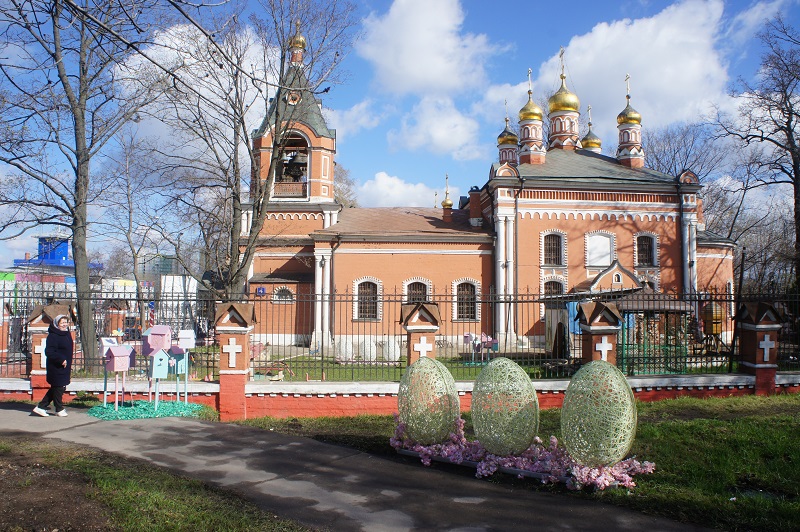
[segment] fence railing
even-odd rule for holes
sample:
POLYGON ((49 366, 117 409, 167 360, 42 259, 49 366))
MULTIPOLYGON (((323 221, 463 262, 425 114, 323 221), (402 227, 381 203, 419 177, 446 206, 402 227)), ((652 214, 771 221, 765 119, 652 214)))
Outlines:
MULTIPOLYGON (((401 305, 408 302, 404 294, 380 294, 367 300, 350 293, 320 295, 278 292, 251 298, 256 310, 256 321, 251 336, 251 366, 254 380, 399 381, 406 364, 406 334, 400 322, 401 305)), ((739 303, 728 296, 704 294, 681 298, 663 294, 638 292, 634 294, 612 293, 602 295, 602 299, 616 302, 623 319, 617 338, 617 365, 626 375, 650 375, 737 372, 738 348, 734 333, 734 308, 744 301, 768 301, 778 308, 784 323, 777 342, 779 371, 800 371, 800 298, 783 294, 741 296, 739 303)), ((569 377, 581 366, 581 329, 576 319, 579 299, 565 295, 518 294, 511 297, 475 296, 467 299, 451 294, 431 294, 426 298, 438 305, 441 322, 436 338, 436 355, 458 380, 473 380, 492 358, 503 356, 515 361, 534 379, 569 377)), ((141 353, 141 331, 150 325, 141 321, 143 315, 157 323, 170 325, 176 338, 178 330, 193 329, 198 339, 190 361, 190 377, 199 380, 216 380, 219 374, 219 347, 215 342, 213 322, 215 300, 196 297, 160 297, 153 306, 152 316, 142 310, 150 302, 129 301, 120 338, 141 353)), ((25 376, 31 371, 31 352, 26 317, 37 303, 48 302, 43 298, 16 298, 13 317, 7 318, 4 337, 7 348, 0 356, 0 376, 25 376)), ((82 355, 79 330, 74 368, 76 376, 103 377, 103 365, 101 359, 87 360, 82 355)), ((112 334, 108 302, 125 300, 119 296, 95 300, 97 335, 112 334)), ((145 375, 147 359, 142 358, 133 375, 145 375)))

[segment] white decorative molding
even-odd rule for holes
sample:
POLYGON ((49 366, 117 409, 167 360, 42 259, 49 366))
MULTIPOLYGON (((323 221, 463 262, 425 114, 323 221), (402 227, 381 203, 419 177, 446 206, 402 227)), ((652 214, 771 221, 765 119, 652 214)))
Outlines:
POLYGON ((635 267, 639 268, 638 251, 638 237, 645 236, 652 238, 653 242, 654 264, 651 266, 643 266, 639 269, 645 269, 658 268, 660 265, 660 236, 656 233, 649 231, 641 231, 633 234, 633 246, 634 252, 633 263, 635 267))
POLYGON ((540 295, 545 293, 544 287, 547 282, 555 281, 561 283, 563 287, 564 293, 566 293, 568 284, 568 279, 566 275, 560 275, 558 274, 554 275, 542 275, 540 281, 540 295))
POLYGON ((584 258, 585 262, 584 263, 587 268, 592 267, 606 267, 613 263, 617 258, 616 235, 613 233, 606 230, 596 230, 585 233, 584 238, 584 251, 585 253, 584 258), (589 239, 594 236, 600 236, 607 237, 610 241, 610 257, 609 264, 590 264, 589 259, 589 239))
POLYGON ((418 282, 424 284, 426 287, 426 296, 430 296, 432 293, 432 282, 428 279, 421 277, 414 277, 403 281, 402 286, 402 291, 404 299, 407 303, 408 299, 408 286, 413 283, 418 282))
POLYGON ((354 300, 353 309, 353 320, 358 320, 358 308, 359 304, 358 297, 358 285, 364 282, 371 282, 377 284, 377 317, 374 319, 382 320, 382 304, 383 284, 380 279, 370 276, 363 276, 353 281, 353 302, 354 300))
POLYGON ((309 220, 313 219, 317 220, 322 218, 322 213, 268 213, 265 220, 304 220, 302 219, 309 220))
POLYGON ((569 264, 568 257, 567 233, 563 230, 552 228, 554 229, 548 229, 540 232, 539 245, 539 250, 540 258, 539 263, 541 268, 545 266, 544 257, 544 241, 546 236, 552 234, 558 234, 561 238, 561 245, 562 263, 559 265, 546 265, 549 266, 554 266, 565 267, 569 264))
POLYGON ((272 304, 294 304, 296 300, 296 292, 286 285, 281 286, 276 286, 273 291, 272 298, 272 304), (290 294, 290 298, 280 298, 276 297, 280 291, 285 291, 290 294))
MULTIPOLYGON (((475 315, 476 317, 474 321, 480 322, 481 318, 481 283, 477 279, 462 277, 451 282, 452 304, 452 320, 457 322, 457 288, 459 284, 467 283, 472 284, 475 288, 475 295, 476 299, 475 302, 476 310, 475 315)), ((471 320, 458 320, 461 321, 473 321, 471 320)))
MULTIPOLYGON (((674 222, 678 219, 678 214, 674 212, 642 212, 636 213, 632 212, 628 209, 624 210, 577 210, 551 209, 541 209, 529 208, 531 209, 520 209, 520 216, 522 219, 526 218, 544 220, 562 219, 569 220, 599 220, 604 219, 622 221, 667 221, 674 222)), ((563 200, 559 201, 553 201, 552 203, 563 203, 563 200)))

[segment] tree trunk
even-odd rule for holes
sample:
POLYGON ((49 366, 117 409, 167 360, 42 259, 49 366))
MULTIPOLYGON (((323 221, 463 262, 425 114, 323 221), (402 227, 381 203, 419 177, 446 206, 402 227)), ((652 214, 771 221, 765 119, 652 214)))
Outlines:
POLYGON ((72 244, 75 267, 78 314, 78 321, 84 363, 92 361, 97 357, 97 342, 93 310, 93 299, 91 291, 86 243, 87 238, 86 223, 86 208, 85 203, 76 207, 72 228, 72 244))

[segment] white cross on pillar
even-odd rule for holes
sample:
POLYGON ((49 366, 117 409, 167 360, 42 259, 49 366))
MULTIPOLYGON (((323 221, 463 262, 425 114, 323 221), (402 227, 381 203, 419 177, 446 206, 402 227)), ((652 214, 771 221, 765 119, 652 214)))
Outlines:
POLYGON ((614 347, 608 341, 607 336, 601 337, 601 342, 595 345, 595 349, 601 353, 601 360, 607 361, 608 357, 608 352, 614 347))
POLYGON ((429 352, 433 351, 433 345, 427 343, 427 337, 422 336, 419 343, 413 345, 414 351, 418 352, 421 357, 427 357, 429 352))
POLYGON ((770 335, 766 334, 763 341, 759 343, 759 348, 762 348, 764 351, 763 361, 768 363, 769 359, 769 350, 774 347, 775 347, 775 343, 770 339, 770 335))
POLYGON ((229 355, 229 368, 236 368, 236 355, 243 350, 242 346, 236 344, 236 338, 229 338, 228 345, 222 347, 222 351, 229 355))
POLYGON ((46 357, 45 353, 46 343, 46 337, 42 337, 40 345, 36 345, 34 348, 34 354, 41 354, 41 366, 46 368, 46 357))

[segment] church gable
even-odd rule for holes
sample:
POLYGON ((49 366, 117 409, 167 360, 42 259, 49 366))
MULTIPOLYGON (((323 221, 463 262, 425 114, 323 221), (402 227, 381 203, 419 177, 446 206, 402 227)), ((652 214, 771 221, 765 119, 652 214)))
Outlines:
POLYGON ((615 259, 610 266, 598 274, 593 278, 585 281, 577 285, 574 290, 576 292, 597 292, 633 290, 642 288, 642 284, 633 273, 625 268, 615 259))

